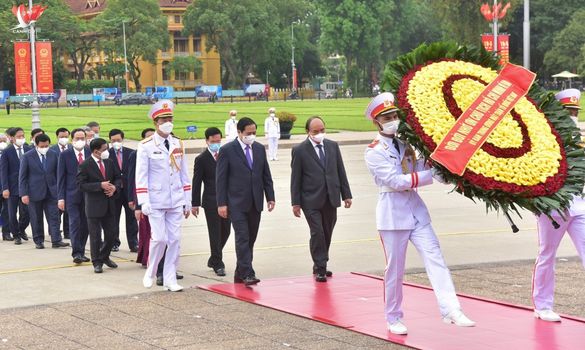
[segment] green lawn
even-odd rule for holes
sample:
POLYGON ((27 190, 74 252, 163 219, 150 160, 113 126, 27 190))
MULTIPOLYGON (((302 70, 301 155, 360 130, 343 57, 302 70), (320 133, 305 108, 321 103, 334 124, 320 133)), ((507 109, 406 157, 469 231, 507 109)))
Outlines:
MULTIPOLYGON (((307 118, 313 115, 320 115, 325 120, 329 132, 340 130, 369 131, 374 129, 371 123, 366 120, 363 113, 369 101, 367 98, 357 99, 274 102, 254 102, 203 104, 178 104, 175 109, 175 126, 174 133, 181 138, 185 138, 189 136, 186 131, 186 125, 196 125, 198 130, 195 136, 199 138, 203 137, 205 129, 212 126, 217 126, 223 131, 224 122, 228 117, 228 112, 232 109, 237 109, 239 118, 246 116, 253 118, 259 126, 259 134, 263 136, 263 122, 267 115, 268 108, 272 106, 279 110, 293 113, 298 117, 292 132, 297 134, 304 133, 304 125, 307 118)), ((109 130, 113 128, 123 129, 129 139, 139 139, 142 129, 153 126, 147 115, 151 106, 106 106, 108 107, 50 108, 41 110, 41 127, 52 136, 57 128, 64 127, 71 129, 84 125, 90 121, 98 121, 101 125, 101 135, 106 137, 109 130)), ((16 109, 12 111, 10 116, 0 112, 0 131, 12 126, 21 126, 28 135, 31 128, 31 110, 16 109)))

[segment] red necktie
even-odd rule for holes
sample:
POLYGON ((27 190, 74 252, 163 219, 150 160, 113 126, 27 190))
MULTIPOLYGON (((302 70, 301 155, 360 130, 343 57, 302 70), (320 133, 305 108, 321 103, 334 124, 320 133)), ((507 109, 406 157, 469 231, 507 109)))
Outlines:
POLYGON ((103 178, 106 179, 106 175, 105 168, 101 160, 98 160, 99 168, 103 178))
POLYGON ((64 151, 65 150, 65 146, 61 146, 61 151, 64 151))
POLYGON ((122 169, 122 160, 121 151, 117 151, 117 159, 120 170, 122 169))
POLYGON ((79 164, 83 163, 84 159, 83 160, 83 156, 81 152, 79 152, 78 155, 78 164, 79 164))
POLYGON ((218 152, 215 152, 214 155, 213 154, 215 160, 219 159, 218 158, 218 152))

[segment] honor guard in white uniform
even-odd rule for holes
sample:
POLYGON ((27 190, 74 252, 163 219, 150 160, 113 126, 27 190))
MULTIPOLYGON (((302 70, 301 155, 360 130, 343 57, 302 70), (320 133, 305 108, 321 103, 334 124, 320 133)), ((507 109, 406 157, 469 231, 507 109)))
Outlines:
MULTIPOLYGON (((554 301, 556 251, 566 231, 574 244, 585 268, 585 199, 580 196, 574 196, 571 206, 562 216, 557 212, 550 213, 552 217, 560 226, 555 229, 551 221, 545 214, 537 217, 539 252, 533 272, 532 294, 534 307, 534 316, 542 320, 552 322, 561 322, 561 317, 553 311, 554 301)), ((580 109, 580 91, 576 89, 567 89, 555 94, 556 99, 562 104, 578 127, 578 113, 580 109)))
POLYGON ((414 150, 406 143, 398 139, 396 135, 400 121, 397 113, 398 109, 394 104, 394 96, 390 93, 382 93, 371 101, 366 111, 366 117, 374 122, 379 130, 379 135, 366 149, 365 160, 379 192, 378 202, 376 210, 376 222, 387 260, 384 279, 385 287, 385 313, 388 331, 395 334, 407 334, 407 328, 402 322, 402 286, 408 241, 413 243, 423 260, 427 274, 435 293, 443 320, 447 323, 453 323, 459 326, 474 326, 475 322, 468 319, 463 313, 455 291, 449 270, 446 266, 427 208, 416 190, 421 186, 430 185, 433 181, 434 170, 424 165, 424 160, 417 160, 414 150))
POLYGON ((280 135, 280 128, 279 119, 275 116, 276 111, 274 107, 270 107, 268 111, 269 115, 265 120, 264 127, 265 132, 265 136, 268 141, 268 160, 277 160, 278 142, 280 135))
POLYGON ((231 141, 237 138, 238 134, 237 129, 237 111, 232 109, 229 113, 230 118, 225 122, 225 138, 227 142, 231 141))
POLYGON ((187 169, 187 162, 182 141, 172 135, 174 104, 168 100, 161 100, 153 105, 149 114, 156 128, 156 133, 152 136, 143 140, 139 145, 137 152, 136 169, 136 191, 138 203, 141 207, 143 214, 149 217, 152 232, 150 241, 148 266, 143 281, 145 287, 150 288, 153 284, 158 264, 166 250, 163 277, 165 290, 176 291, 182 290, 181 286, 176 283, 176 272, 180 250, 181 226, 183 219, 188 217, 191 210, 191 183, 187 169))

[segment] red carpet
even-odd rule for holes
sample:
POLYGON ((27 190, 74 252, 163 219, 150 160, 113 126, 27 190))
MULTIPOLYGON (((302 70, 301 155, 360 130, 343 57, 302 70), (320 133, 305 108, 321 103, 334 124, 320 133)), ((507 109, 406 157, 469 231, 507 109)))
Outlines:
POLYGON ((343 273, 336 274, 326 283, 317 283, 310 277, 277 278, 263 281, 255 287, 248 288, 241 284, 219 284, 200 286, 200 288, 242 300, 347 329, 418 349, 471 349, 475 350, 492 349, 510 349, 514 350, 537 349, 545 350, 568 349, 585 349, 585 320, 572 317, 564 317, 562 323, 550 323, 535 319, 530 309, 524 307, 463 295, 459 295, 462 306, 468 316, 478 323, 474 328, 463 328, 443 323, 440 317, 434 293, 427 287, 410 284, 405 284, 403 306, 405 314, 404 321, 410 332, 405 336, 392 335, 386 330, 383 312, 383 283, 380 278, 359 274, 343 273))

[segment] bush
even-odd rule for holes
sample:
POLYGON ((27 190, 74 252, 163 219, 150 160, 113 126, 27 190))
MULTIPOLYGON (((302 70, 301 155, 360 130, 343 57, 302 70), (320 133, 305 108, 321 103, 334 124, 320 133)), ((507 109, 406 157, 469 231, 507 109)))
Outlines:
POLYGON ((276 113, 276 116, 279 120, 279 122, 292 122, 294 123, 297 119, 297 118, 294 114, 284 111, 280 111, 276 113))
MULTIPOLYGON (((92 93, 94 88, 104 88, 117 87, 117 83, 116 83, 111 80, 93 80, 87 79, 81 80, 80 91, 77 91, 77 80, 72 79, 65 81, 63 88, 67 89, 67 93, 88 93, 86 94, 92 93)), ((124 80, 120 80, 120 86, 125 86, 124 80)))

